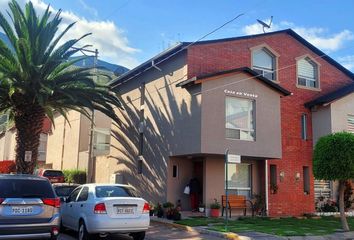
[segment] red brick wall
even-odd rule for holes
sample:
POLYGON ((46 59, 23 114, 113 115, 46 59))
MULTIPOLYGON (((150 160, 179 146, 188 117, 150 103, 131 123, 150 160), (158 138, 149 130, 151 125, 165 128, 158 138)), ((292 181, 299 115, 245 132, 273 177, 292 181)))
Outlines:
POLYGON ((312 152, 313 148, 312 137, 311 112, 304 107, 304 103, 318 96, 336 89, 351 82, 350 78, 307 48, 292 37, 285 33, 281 33, 273 35, 258 37, 257 38, 215 43, 203 44, 191 46, 188 50, 188 76, 191 77, 198 75, 247 66, 251 67, 251 48, 264 43, 268 45, 279 54, 278 63, 278 78, 282 86, 294 94, 281 99, 282 156, 282 159, 269 161, 269 164, 273 164, 277 165, 278 193, 269 195, 269 214, 274 216, 277 215, 301 215, 301 214, 314 211, 314 195, 312 169, 312 152), (310 54, 320 65, 320 81, 321 91, 315 91, 304 89, 296 88, 296 58, 306 54, 310 54), (311 175, 311 188, 310 195, 304 195, 303 188, 303 166, 309 166, 311 175), (306 141, 301 139, 301 116, 304 112, 308 114, 308 140, 306 141), (280 181, 279 174, 282 170, 285 174, 283 181, 280 181), (295 173, 300 173, 301 179, 296 182, 295 173))

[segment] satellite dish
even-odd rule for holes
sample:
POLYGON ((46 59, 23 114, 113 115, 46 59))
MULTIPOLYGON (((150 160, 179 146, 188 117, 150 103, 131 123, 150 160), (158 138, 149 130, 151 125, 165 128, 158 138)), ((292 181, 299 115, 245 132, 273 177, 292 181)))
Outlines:
POLYGON ((264 22, 261 20, 257 19, 258 23, 260 23, 261 24, 263 28, 263 32, 265 33, 265 28, 271 29, 270 28, 272 23, 273 17, 274 16, 271 16, 270 23, 268 24, 264 22))

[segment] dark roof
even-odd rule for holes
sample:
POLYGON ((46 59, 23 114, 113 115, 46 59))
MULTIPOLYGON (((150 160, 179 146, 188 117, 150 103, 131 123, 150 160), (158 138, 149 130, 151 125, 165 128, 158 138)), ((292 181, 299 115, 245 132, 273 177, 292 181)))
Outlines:
POLYGON ((152 63, 153 61, 157 64, 169 58, 174 55, 178 52, 187 49, 191 45, 197 45, 210 44, 222 42, 233 41, 248 39, 273 35, 284 33, 288 34, 304 45, 312 51, 334 66, 345 74, 349 77, 354 80, 354 74, 336 61, 330 57, 313 45, 303 38, 301 36, 291 29, 286 29, 284 30, 276 31, 267 33, 228 38, 212 40, 200 41, 195 43, 191 42, 183 42, 159 54, 119 77, 111 82, 111 86, 116 86, 128 80, 152 67, 152 63))
POLYGON ((118 78, 111 81, 110 85, 114 87, 123 83, 129 80, 139 74, 153 67, 153 63, 157 65, 158 64, 166 60, 171 57, 179 51, 185 50, 188 45, 188 43, 180 43, 175 46, 164 51, 150 59, 136 67, 131 70, 127 72, 126 72, 120 76, 118 78))
POLYGON ((264 77, 251 69, 247 67, 242 67, 244 68, 237 68, 229 70, 216 72, 209 74, 202 75, 191 78, 176 84, 177 87, 187 87, 194 84, 195 81, 213 77, 220 76, 227 74, 240 72, 244 72, 249 74, 254 77, 258 80, 264 83, 274 90, 275 90, 286 96, 291 94, 291 92, 270 80, 264 77))
POLYGON ((347 85, 334 91, 321 96, 309 102, 305 103, 305 107, 310 108, 311 108, 317 105, 322 105, 327 104, 331 102, 335 101, 350 94, 354 92, 354 84, 349 84, 351 85, 347 85))

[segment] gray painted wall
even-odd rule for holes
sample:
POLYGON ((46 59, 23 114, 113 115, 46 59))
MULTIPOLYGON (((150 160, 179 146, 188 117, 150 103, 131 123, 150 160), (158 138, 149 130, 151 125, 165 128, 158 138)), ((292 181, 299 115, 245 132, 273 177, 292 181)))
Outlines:
POLYGON ((203 153, 218 154, 224 154, 226 148, 229 148, 230 153, 246 156, 269 158, 281 158, 282 154, 281 149, 280 100, 280 94, 259 81, 244 73, 239 73, 234 75, 211 80, 206 80, 202 85, 202 133, 201 137, 203 153), (225 90, 243 93, 247 93, 257 95, 257 97, 242 97, 255 100, 256 117, 256 141, 234 140, 225 138, 225 96, 238 97, 236 94, 225 94, 225 90))

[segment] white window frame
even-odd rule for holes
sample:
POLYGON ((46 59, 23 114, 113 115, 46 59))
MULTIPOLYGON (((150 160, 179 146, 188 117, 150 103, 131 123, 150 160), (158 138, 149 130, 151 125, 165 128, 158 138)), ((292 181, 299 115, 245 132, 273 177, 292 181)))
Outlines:
POLYGON ((299 88, 301 88, 313 90, 320 91, 320 63, 316 61, 313 57, 307 54, 306 55, 296 58, 296 86, 299 88), (315 78, 310 78, 306 76, 301 76, 299 73, 299 62, 300 60, 304 60, 309 62, 313 64, 315 68, 315 78), (302 79, 306 81, 305 85, 299 83, 299 80, 302 79), (310 83, 314 83, 315 87, 312 87, 310 83))
POLYGON ((226 96, 225 101, 225 130, 236 130, 240 131, 240 138, 234 138, 226 136, 227 139, 237 140, 250 141, 256 141, 256 130, 255 117, 256 113, 255 112, 256 109, 255 104, 255 100, 253 99, 242 98, 236 97, 226 96), (249 101, 252 107, 252 111, 248 110, 248 120, 247 125, 248 123, 248 128, 229 128, 226 126, 227 122, 227 99, 236 99, 245 101, 249 101), (248 134, 248 138, 241 138, 241 131, 247 132, 248 134), (252 117, 252 125, 250 120, 252 117))
POLYGON ((278 73, 277 71, 278 67, 278 62, 279 54, 266 44, 263 44, 250 48, 251 52, 251 59, 252 69, 256 71, 257 72, 261 71, 262 76, 274 82, 279 82, 278 73), (273 63, 272 61, 273 69, 270 69, 257 66, 254 66, 254 53, 258 51, 263 51, 265 52, 273 58, 273 63), (266 74, 267 73, 272 73, 273 75, 273 79, 270 79, 265 76, 266 74))

